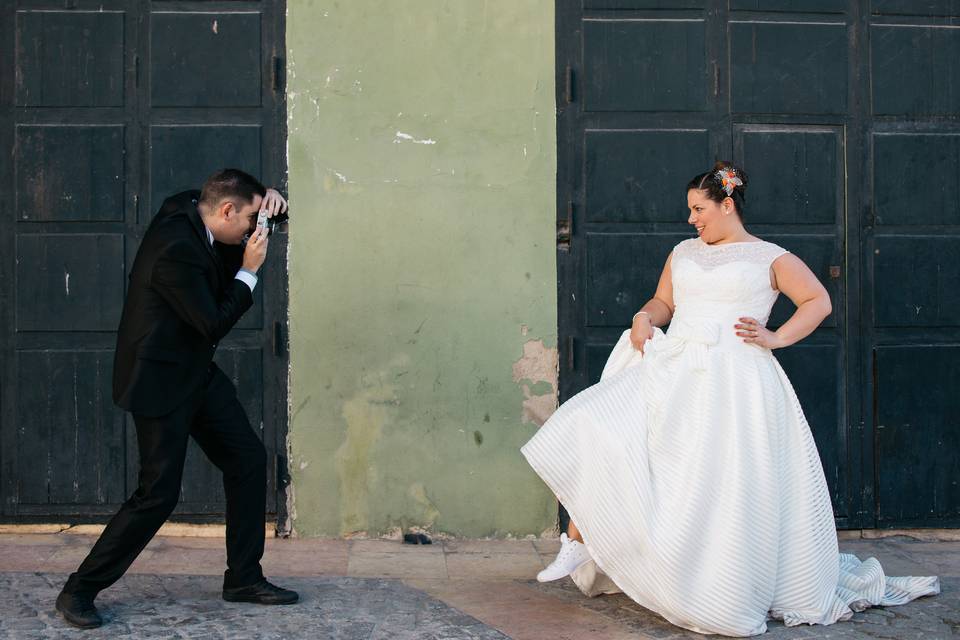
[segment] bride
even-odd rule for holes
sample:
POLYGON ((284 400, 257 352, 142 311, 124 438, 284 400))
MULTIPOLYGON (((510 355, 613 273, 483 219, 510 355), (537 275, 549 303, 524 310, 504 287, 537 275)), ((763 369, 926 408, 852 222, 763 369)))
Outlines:
POLYGON ((620 591, 677 625, 698 632, 740 636, 764 633, 768 616, 790 624, 831 624, 869 606, 902 604, 917 597, 940 593, 937 577, 886 578, 878 561, 839 553, 831 503, 816 446, 792 386, 771 351, 806 338, 832 312, 828 293, 807 266, 783 248, 750 235, 742 225, 747 176, 737 167, 723 161, 688 184, 689 219, 698 236, 679 243, 668 256, 654 297, 642 307, 612 352, 599 383, 566 401, 521 451, 572 517, 556 560, 537 577, 544 582, 570 575, 587 596, 620 591), (796 313, 775 332, 764 327, 780 291, 796 303, 796 313))

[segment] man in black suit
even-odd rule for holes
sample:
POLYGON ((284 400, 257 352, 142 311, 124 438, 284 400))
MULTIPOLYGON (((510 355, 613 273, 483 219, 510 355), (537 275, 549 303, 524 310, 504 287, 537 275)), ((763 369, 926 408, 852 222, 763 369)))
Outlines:
POLYGON ((167 198, 149 226, 134 260, 119 330, 114 366, 113 393, 116 404, 132 413, 136 427, 140 459, 139 487, 111 520, 79 569, 69 577, 55 605, 69 623, 82 628, 95 628, 103 623, 93 603, 97 594, 120 578, 170 515, 178 502, 188 438, 192 437, 223 474, 226 502, 227 565, 222 592, 224 600, 265 604, 293 604, 298 598, 297 593, 274 586, 264 578, 260 563, 263 552, 266 490, 266 454, 263 444, 252 429, 231 382, 212 361, 216 346, 253 302, 252 292, 267 252, 268 233, 255 223, 261 207, 273 215, 287 208, 281 196, 242 171, 227 168, 209 177, 201 192, 189 191, 167 198))

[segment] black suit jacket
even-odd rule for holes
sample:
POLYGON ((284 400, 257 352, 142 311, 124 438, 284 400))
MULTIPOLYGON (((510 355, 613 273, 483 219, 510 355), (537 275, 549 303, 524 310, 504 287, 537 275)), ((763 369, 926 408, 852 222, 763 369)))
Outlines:
POLYGON ((149 417, 159 417, 172 411, 203 383, 217 345, 254 301, 248 285, 234 278, 243 256, 240 247, 211 246, 197 207, 199 191, 187 191, 166 199, 145 233, 133 265, 119 329, 113 375, 113 398, 121 408, 149 417))

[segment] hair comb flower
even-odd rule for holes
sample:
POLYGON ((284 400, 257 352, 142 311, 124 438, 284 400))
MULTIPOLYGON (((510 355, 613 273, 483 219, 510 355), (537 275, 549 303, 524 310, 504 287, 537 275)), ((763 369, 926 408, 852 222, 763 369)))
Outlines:
POLYGON ((727 195, 727 196, 731 196, 737 186, 742 186, 743 182, 737 175, 735 170, 732 168, 725 168, 717 171, 714 175, 727 195))

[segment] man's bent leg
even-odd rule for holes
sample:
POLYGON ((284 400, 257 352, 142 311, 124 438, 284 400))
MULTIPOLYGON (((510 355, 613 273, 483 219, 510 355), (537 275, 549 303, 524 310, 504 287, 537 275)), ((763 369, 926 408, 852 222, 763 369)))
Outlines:
POLYGON ((260 562, 264 549, 266 496, 266 452, 263 444, 250 425, 245 412, 237 397, 235 387, 222 371, 217 367, 208 384, 202 405, 193 423, 191 434, 212 462, 222 471, 226 500, 226 526, 227 568, 224 579, 224 588, 245 587, 264 579, 260 562))
POLYGON ((110 521, 91 551, 75 573, 70 575, 63 592, 93 595, 110 586, 122 576, 169 516, 178 502, 191 420, 197 408, 199 395, 195 394, 183 405, 168 415, 158 418, 148 418, 134 414, 140 459, 139 486, 110 521))

